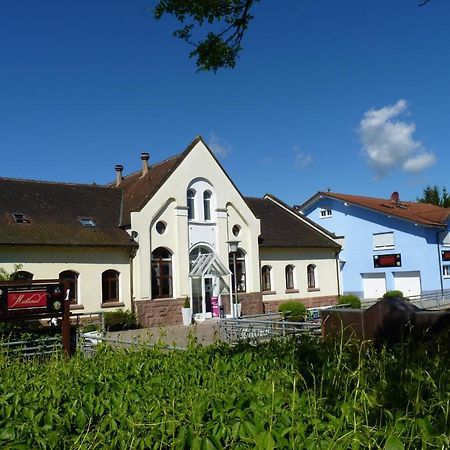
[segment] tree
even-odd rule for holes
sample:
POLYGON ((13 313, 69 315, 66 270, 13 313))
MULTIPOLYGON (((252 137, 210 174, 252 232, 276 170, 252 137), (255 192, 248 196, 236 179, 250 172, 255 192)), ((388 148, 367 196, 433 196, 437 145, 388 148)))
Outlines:
MULTIPOLYGON (((190 58, 196 58, 197 71, 216 71, 222 68, 234 68, 239 54, 242 49, 242 40, 250 22, 253 18, 250 12, 255 3, 260 0, 158 0, 153 12, 155 18, 160 19, 166 15, 172 16, 185 26, 174 31, 172 35, 185 41, 194 48, 189 54, 190 58), (211 29, 201 38, 194 40, 193 34, 199 28, 203 28, 207 24, 211 29)), ((432 0, 418 0, 418 6, 424 6, 432 0)))
POLYGON ((11 280, 16 273, 22 268, 22 264, 14 264, 13 271, 14 272, 10 273, 3 268, 4 267, 0 267, 0 281, 6 281, 11 280))
POLYGON ((234 68, 239 53, 242 49, 241 42, 249 23, 253 17, 249 11, 257 0, 159 0, 154 9, 154 15, 157 20, 167 14, 176 18, 180 23, 185 24, 182 28, 174 31, 173 35, 185 41, 194 47, 188 56, 197 58, 196 64, 199 70, 211 71, 215 72, 220 68, 234 68), (195 41, 193 39, 194 30, 205 25, 206 22, 213 29, 207 32, 205 36, 195 41))
POLYGON ((450 207, 450 197, 445 187, 442 188, 442 194, 437 186, 435 184, 432 188, 429 184, 423 190, 422 196, 416 199, 419 203, 427 203, 443 207, 450 207))

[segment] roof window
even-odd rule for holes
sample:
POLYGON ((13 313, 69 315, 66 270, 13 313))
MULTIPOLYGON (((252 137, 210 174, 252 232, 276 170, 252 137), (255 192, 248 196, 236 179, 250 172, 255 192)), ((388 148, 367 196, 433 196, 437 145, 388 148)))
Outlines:
POLYGON ((80 223, 85 227, 95 227, 96 225, 92 218, 79 218, 80 223))
POLYGON ((18 223, 30 223, 31 221, 25 214, 21 213, 12 213, 12 216, 15 222, 18 223))

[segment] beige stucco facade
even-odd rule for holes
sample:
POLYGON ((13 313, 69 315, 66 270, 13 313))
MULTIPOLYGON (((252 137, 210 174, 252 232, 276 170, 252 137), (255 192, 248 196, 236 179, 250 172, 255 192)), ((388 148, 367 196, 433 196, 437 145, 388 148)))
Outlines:
POLYGON ((339 287, 338 271, 336 259, 336 254, 331 248, 260 248, 261 262, 261 267, 268 266, 271 268, 271 289, 268 293, 263 292, 264 302, 303 299, 311 299, 323 297, 332 297, 338 295, 339 287), (286 268, 289 264, 294 267, 294 289, 286 289, 286 268), (315 287, 308 287, 308 280, 307 267, 310 265, 314 266, 315 287))
POLYGON ((142 210, 131 214, 131 230, 138 233, 139 248, 134 259, 134 289, 136 301, 151 299, 151 253, 160 246, 167 249, 172 253, 173 298, 181 298, 190 295, 189 262, 189 252, 200 245, 206 247, 218 255, 223 264, 228 268, 229 240, 234 239, 239 240, 239 248, 245 252, 247 272, 247 292, 259 292, 259 256, 258 237, 260 233, 260 224, 230 180, 202 142, 198 142, 169 178, 142 210), (211 220, 204 220, 203 194, 206 190, 211 192, 211 220), (186 194, 189 188, 195 190, 194 209, 195 213, 193 218, 189 220, 186 194), (167 226, 163 234, 157 233, 156 224, 161 221, 167 226), (239 225, 240 231, 236 238, 231 232, 234 225, 239 225))
POLYGON ((72 271, 78 274, 76 305, 71 306, 73 310, 79 310, 83 312, 95 312, 119 306, 113 303, 109 304, 102 304, 102 273, 108 270, 116 270, 119 274, 119 303, 126 308, 131 308, 130 259, 129 250, 116 248, 91 248, 63 247, 14 246, 14 247, 0 247, 0 267, 11 273, 14 269, 14 264, 21 264, 21 270, 33 273, 33 279, 58 279, 61 272, 66 271, 72 271))

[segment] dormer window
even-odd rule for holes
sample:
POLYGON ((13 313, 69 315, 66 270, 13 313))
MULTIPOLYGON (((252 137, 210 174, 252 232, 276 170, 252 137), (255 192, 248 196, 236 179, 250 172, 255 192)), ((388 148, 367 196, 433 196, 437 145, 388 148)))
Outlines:
POLYGON ((25 214, 21 213, 13 213, 12 216, 15 222, 18 223, 30 223, 31 221, 25 214))
POLYGON ((92 218, 79 218, 80 223, 85 227, 95 227, 96 225, 92 218))

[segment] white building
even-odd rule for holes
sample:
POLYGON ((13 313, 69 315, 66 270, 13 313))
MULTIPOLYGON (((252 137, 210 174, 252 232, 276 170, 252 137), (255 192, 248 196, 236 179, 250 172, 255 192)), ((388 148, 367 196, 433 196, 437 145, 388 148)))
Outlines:
POLYGON ((109 186, 65 184, 0 178, 0 266, 12 272, 15 264, 22 264, 18 277, 40 279, 60 278, 72 292, 72 308, 90 312, 119 307, 135 308, 143 325, 181 322, 181 306, 185 297, 189 297, 196 318, 204 320, 212 316, 212 303, 216 296, 226 313, 230 312, 230 291, 237 290, 244 314, 275 310, 280 302, 293 299, 302 301, 308 306, 333 303, 339 294, 337 257, 340 247, 334 236, 269 194, 260 199, 244 198, 200 137, 194 140, 182 153, 162 162, 150 164, 148 153, 141 154, 142 170, 123 177, 123 166, 116 165, 116 181, 109 186), (230 253, 230 244, 238 244, 238 251, 230 253), (232 272, 237 274, 235 284, 232 272))

